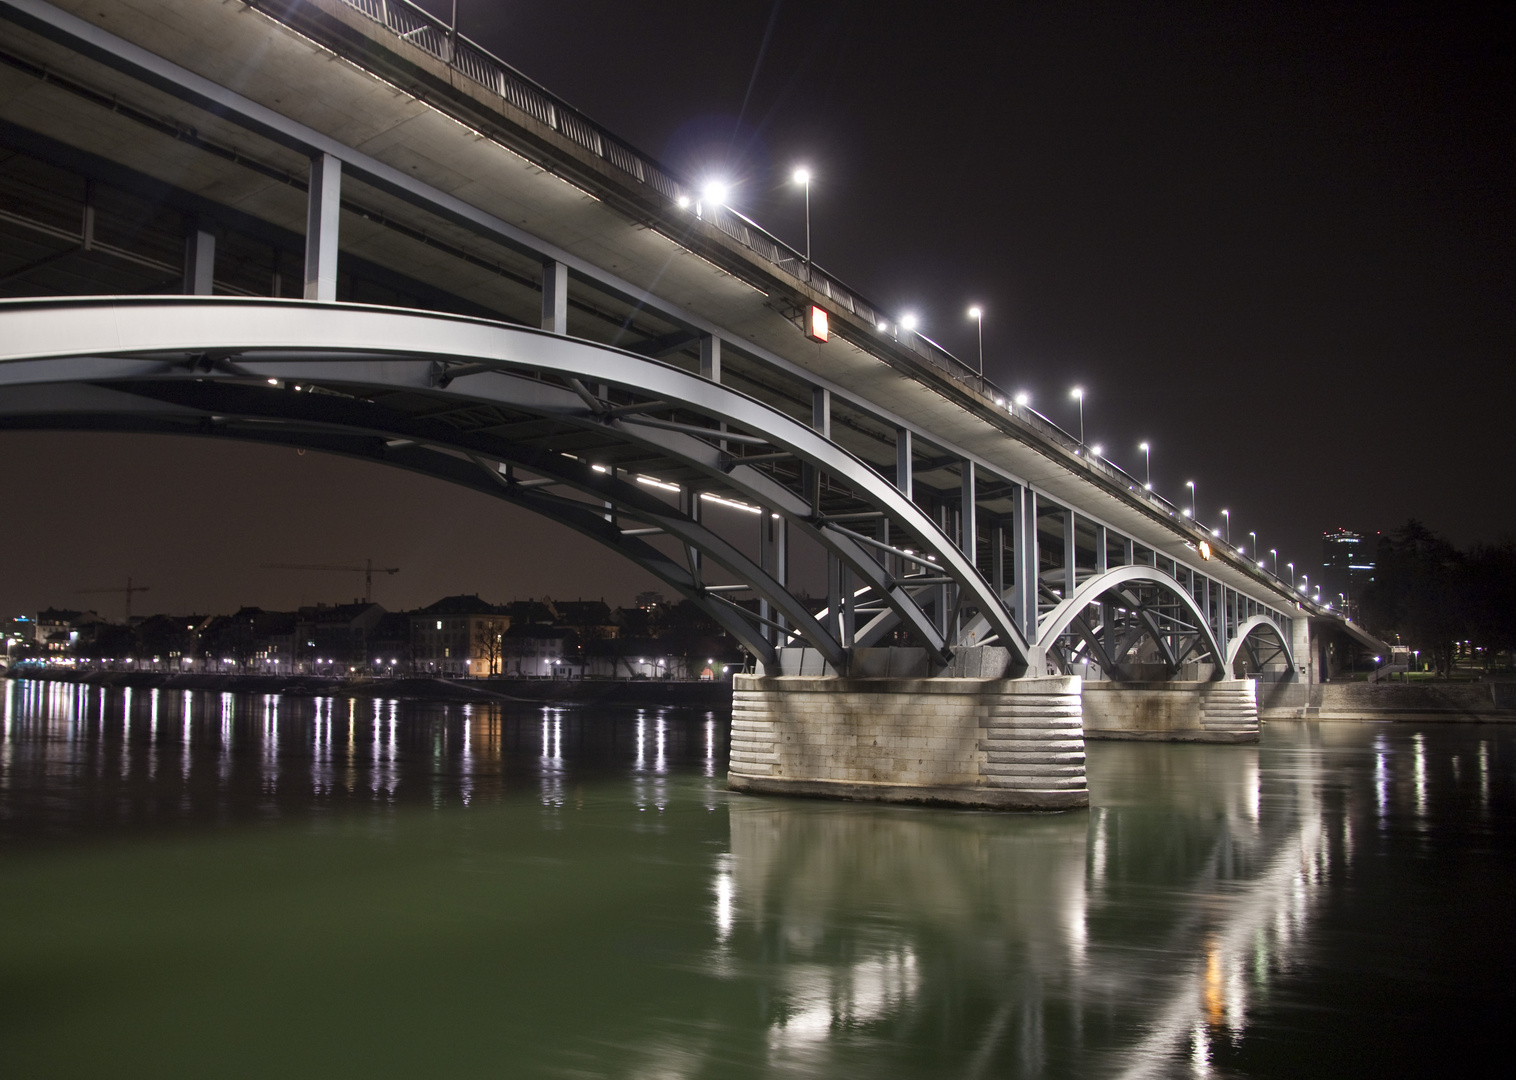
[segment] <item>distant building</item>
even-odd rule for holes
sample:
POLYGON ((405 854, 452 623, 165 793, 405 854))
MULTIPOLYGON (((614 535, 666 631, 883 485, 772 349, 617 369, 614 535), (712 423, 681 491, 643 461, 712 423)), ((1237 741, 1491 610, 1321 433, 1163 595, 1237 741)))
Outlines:
POLYGON ((383 607, 374 603, 356 601, 349 604, 329 605, 322 604, 300 608, 296 615, 295 658, 297 668, 317 674, 347 674, 349 670, 362 670, 368 667, 368 637, 386 613, 383 607))
POLYGON ((66 654, 78 639, 80 623, 97 623, 100 617, 93 611, 85 612, 69 609, 49 608, 39 612, 36 620, 34 641, 49 654, 66 654))
POLYGON ((411 646, 415 671, 422 674, 485 677, 502 673, 503 638, 513 625, 511 615, 473 595, 457 595, 445 598, 411 615, 411 646))
POLYGON ((513 628, 503 637, 500 673, 513 676, 534 676, 547 677, 572 673, 561 671, 566 666, 572 667, 574 673, 582 673, 582 665, 572 656, 569 641, 573 630, 538 623, 513 628), (568 660, 575 660, 573 664, 565 665, 568 660))
POLYGON ((370 674, 392 676, 409 674, 413 671, 412 613, 387 613, 370 633, 368 643, 370 674))
POLYGON ((1321 580, 1323 598, 1336 603, 1338 594, 1342 594, 1342 602, 1350 612, 1354 610, 1363 588, 1373 581, 1375 572, 1374 550, 1378 536, 1370 537, 1343 528, 1323 533, 1323 560, 1321 580))

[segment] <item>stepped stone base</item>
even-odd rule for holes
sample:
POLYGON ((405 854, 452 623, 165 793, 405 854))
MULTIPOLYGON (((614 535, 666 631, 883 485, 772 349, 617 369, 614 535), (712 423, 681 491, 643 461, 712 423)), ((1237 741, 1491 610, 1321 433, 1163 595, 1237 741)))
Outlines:
POLYGON ((739 675, 734 677, 732 738, 728 780, 735 791, 1012 809, 1056 810, 1088 806, 1079 678, 859 678, 739 675))
POLYGON ((1088 739, 1101 739, 1243 743, 1258 742, 1260 731, 1254 681, 1250 680, 1223 680, 1204 682, 1155 682, 1143 683, 1085 682, 1083 690, 1084 735, 1088 739))

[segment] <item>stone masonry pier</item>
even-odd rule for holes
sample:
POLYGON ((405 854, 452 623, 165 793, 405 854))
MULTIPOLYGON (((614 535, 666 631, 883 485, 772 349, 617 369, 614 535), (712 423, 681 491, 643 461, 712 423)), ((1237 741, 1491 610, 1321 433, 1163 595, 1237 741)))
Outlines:
POLYGON ((1258 742, 1260 736, 1259 717, 1253 680, 1222 680, 1202 682, 1184 681, 1133 683, 1097 681, 1084 682, 1082 703, 1085 738, 1107 739, 1236 743, 1258 742))
POLYGON ((866 678, 736 675, 734 685, 729 784, 736 791, 1007 809, 1057 810, 1088 807, 1079 677, 1066 676, 1017 679, 983 678, 866 678))

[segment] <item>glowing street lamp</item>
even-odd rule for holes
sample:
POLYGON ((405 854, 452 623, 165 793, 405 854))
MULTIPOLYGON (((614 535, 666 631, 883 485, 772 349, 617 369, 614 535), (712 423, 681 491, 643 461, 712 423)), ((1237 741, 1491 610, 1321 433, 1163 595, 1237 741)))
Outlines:
POLYGON ((917 329, 919 322, 917 315, 911 312, 907 312, 897 321, 899 326, 903 329, 909 332, 913 332, 917 329))
MULTIPOLYGON (((1256 532, 1250 530, 1249 534, 1252 545, 1251 551, 1252 550, 1256 556, 1258 553, 1258 544, 1256 532)), ((1260 561, 1260 566, 1262 565, 1260 561)))
POLYGON ((1290 572, 1290 582, 1293 588, 1295 584, 1295 573, 1294 575, 1295 565, 1293 562, 1288 562, 1287 566, 1290 572))
POLYGON ((1191 496, 1191 504, 1188 516, 1193 519, 1196 517, 1196 486, 1195 481, 1191 480, 1186 481, 1186 487, 1189 488, 1191 496))
POLYGON ((1277 578, 1277 568, 1278 564, 1277 557, 1277 549, 1270 549, 1270 553, 1274 559, 1274 573, 1277 578))
POLYGON ((702 202, 696 204, 697 216, 703 217, 704 204, 708 203, 718 208, 726 204, 729 194, 729 186, 723 181, 714 179, 706 182, 702 189, 702 202))
POLYGON ((805 261, 808 272, 811 261, 811 235, 809 197, 810 184, 812 175, 808 168, 798 167, 793 171, 792 178, 793 182, 803 187, 804 191, 805 213, 805 261))
POLYGON ((982 377, 984 372, 983 337, 983 309, 975 304, 968 309, 967 316, 976 321, 978 333, 978 354, 979 360, 978 373, 982 377))
POLYGON ((1023 408, 1028 408, 1030 403, 1030 396, 1027 392, 1023 391, 1017 393, 1014 398, 1015 404, 1023 408))
POLYGON ((1152 491, 1151 476, 1151 448, 1149 442, 1145 441, 1139 444, 1139 449, 1144 453, 1145 459, 1145 472, 1146 478, 1144 487, 1146 491, 1152 491))
POLYGON ((1225 540, 1229 547, 1230 545, 1229 533, 1230 519, 1229 510, 1223 509, 1219 512, 1223 515, 1225 528, 1225 540))
POLYGON ((1084 394, 1082 387, 1076 386, 1071 391, 1071 397, 1078 401, 1080 428, 1079 444, 1083 448, 1085 435, 1083 406, 1084 394))

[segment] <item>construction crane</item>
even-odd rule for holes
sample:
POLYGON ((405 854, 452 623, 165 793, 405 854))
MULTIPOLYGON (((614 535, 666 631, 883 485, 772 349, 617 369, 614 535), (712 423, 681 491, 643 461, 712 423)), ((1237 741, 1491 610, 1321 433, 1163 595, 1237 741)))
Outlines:
POLYGON ((132 594, 147 591, 151 588, 147 586, 134 586, 132 577, 128 576, 126 587, 88 589, 76 591, 80 594, 125 593, 125 620, 129 624, 131 616, 132 594))
POLYGON ((373 574, 378 573, 392 575, 399 572, 399 568, 374 567, 372 558, 365 560, 365 564, 360 566, 325 564, 262 564, 262 568, 269 569, 364 573, 364 603, 371 603, 373 574))

